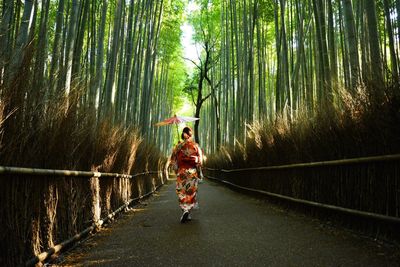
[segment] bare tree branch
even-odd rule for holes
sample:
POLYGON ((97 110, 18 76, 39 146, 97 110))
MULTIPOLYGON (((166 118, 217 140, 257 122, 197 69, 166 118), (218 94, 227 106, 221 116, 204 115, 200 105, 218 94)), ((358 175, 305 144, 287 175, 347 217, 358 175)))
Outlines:
POLYGON ((191 59, 184 57, 180 57, 183 59, 189 61, 195 65, 199 70, 201 70, 201 66, 199 66, 196 62, 191 59))
POLYGON ((194 105, 196 105, 196 103, 193 90, 194 90, 194 87, 193 86, 189 86, 191 98, 194 105))
POLYGON ((206 101, 212 94, 213 93, 209 93, 206 97, 202 98, 200 102, 201 104, 202 105, 204 101, 206 101))

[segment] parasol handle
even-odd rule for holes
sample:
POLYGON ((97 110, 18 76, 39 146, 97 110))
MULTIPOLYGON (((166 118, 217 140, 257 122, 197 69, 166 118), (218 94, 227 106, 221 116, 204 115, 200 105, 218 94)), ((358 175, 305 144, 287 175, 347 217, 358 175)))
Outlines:
POLYGON ((177 139, 177 143, 179 143, 179 135, 178 124, 176 124, 177 135, 178 141, 177 139))

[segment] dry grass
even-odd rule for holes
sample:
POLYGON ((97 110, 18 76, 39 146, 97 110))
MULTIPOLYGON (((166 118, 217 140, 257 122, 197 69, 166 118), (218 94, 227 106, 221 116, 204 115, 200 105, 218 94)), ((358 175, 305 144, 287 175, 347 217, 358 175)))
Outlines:
MULTIPOLYGON (((11 166, 56 169, 65 169, 133 174, 148 170, 162 170, 162 166, 165 162, 164 157, 157 148, 145 142, 136 129, 113 125, 108 119, 98 122, 93 112, 84 108, 81 102, 84 91, 76 88, 67 96, 59 95, 45 101, 26 102, 1 100, 0 105, 0 165, 11 166)), ((102 217, 124 204, 130 199, 151 191, 162 182, 163 178, 157 175, 140 177, 133 179, 99 178, 99 180, 86 178, 41 177, 24 175, 16 176, 2 175, 0 179, 0 207, 1 227, 0 266, 13 266, 22 263, 37 254, 85 229, 95 220, 102 217)))
POLYGON ((263 123, 256 122, 248 126, 249 132, 245 148, 240 144, 235 150, 231 147, 225 147, 216 155, 210 157, 206 163, 210 166, 232 168, 279 165, 302 162, 311 162, 396 153, 400 153, 400 105, 399 88, 386 88, 384 101, 378 103, 368 95, 368 88, 359 88, 359 92, 355 97, 343 92, 339 95, 339 104, 337 108, 325 110, 322 106, 314 115, 303 113, 293 120, 289 120, 284 116, 280 116, 276 121, 263 123))

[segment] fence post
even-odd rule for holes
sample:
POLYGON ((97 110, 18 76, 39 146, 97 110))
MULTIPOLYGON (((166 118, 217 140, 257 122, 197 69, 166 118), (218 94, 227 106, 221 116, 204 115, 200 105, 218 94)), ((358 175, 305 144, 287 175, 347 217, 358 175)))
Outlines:
POLYGON ((99 221, 100 223, 101 216, 100 197, 100 187, 99 178, 101 174, 97 172, 95 172, 93 177, 91 177, 90 186, 91 184, 92 200, 92 212, 93 222, 95 223, 97 228, 101 227, 100 226, 99 221))

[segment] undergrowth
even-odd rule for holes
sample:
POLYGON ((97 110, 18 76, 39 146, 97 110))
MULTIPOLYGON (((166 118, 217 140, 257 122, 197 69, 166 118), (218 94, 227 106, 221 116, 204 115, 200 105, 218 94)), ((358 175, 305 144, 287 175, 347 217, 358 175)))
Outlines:
POLYGON ((207 161, 207 166, 219 168, 235 168, 280 165, 295 163, 324 161, 351 158, 400 153, 400 88, 394 85, 385 89, 384 100, 378 101, 371 95, 367 93, 373 90, 366 87, 360 88, 355 96, 342 92, 337 96, 338 102, 335 108, 320 107, 314 114, 300 113, 295 119, 290 119, 286 116, 279 115, 275 121, 255 122, 248 126, 248 134, 245 145, 236 143, 236 147, 230 146, 222 147, 219 152, 209 157, 207 161))
MULTIPOLYGON (((0 89, 0 165, 20 167, 106 172, 132 174, 162 170, 165 163, 165 157, 154 145, 147 143, 136 128, 113 123, 111 119, 98 120, 94 110, 87 109, 82 103, 84 90, 77 88, 67 96, 63 93, 55 97, 31 100, 24 96, 20 102, 16 96, 7 97, 7 91, 0 89)), ((36 255, 75 235, 106 216, 132 199, 139 197, 150 192, 163 183, 163 175, 156 173, 132 178, 84 177, 62 177, 49 175, 43 176, 13 174, 3 174, 0 178, 0 228, 4 231, 0 232, 0 266, 19 266, 36 255)))
POLYGON ((112 172, 129 174, 152 169, 156 170, 158 166, 158 160, 164 156, 152 145, 144 141, 137 128, 113 124, 109 118, 98 122, 93 110, 89 110, 79 105, 82 93, 77 90, 68 96, 62 95, 41 103, 29 110, 25 107, 10 108, 4 101, 0 103, 0 165, 24 167, 56 169, 91 170, 105 172, 112 172))

